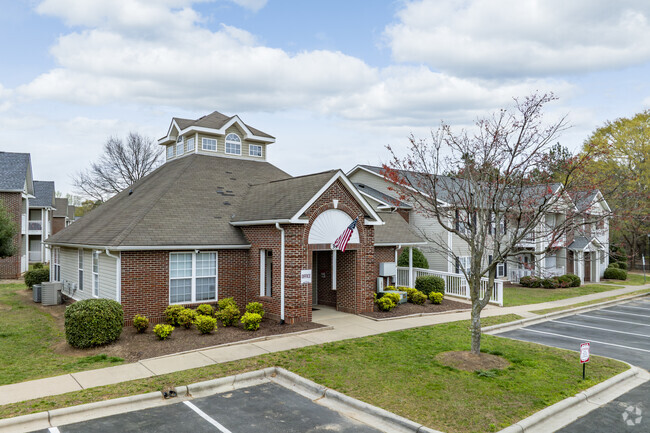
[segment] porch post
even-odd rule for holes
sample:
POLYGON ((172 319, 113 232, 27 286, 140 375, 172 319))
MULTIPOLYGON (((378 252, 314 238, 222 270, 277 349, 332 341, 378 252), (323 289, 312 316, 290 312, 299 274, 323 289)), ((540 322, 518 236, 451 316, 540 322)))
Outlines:
POLYGON ((409 287, 412 288, 414 287, 413 280, 413 251, 412 247, 409 247, 409 287))
POLYGON ((337 276, 337 250, 335 247, 332 251, 332 290, 337 290, 337 282, 336 284, 337 276))

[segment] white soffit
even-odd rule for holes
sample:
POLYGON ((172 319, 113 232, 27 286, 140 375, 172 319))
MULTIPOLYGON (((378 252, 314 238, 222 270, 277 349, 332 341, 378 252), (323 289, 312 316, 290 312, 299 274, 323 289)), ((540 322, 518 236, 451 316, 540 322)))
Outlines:
MULTIPOLYGON (((343 233, 353 220, 346 212, 336 209, 329 209, 320 214, 315 220, 309 232, 308 241, 309 244, 331 244, 343 233)), ((360 243, 358 231, 356 226, 349 243, 360 243)))

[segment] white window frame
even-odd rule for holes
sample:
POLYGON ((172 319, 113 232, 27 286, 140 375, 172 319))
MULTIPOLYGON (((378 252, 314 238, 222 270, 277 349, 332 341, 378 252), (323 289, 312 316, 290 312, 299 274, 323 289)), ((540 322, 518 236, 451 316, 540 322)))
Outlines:
POLYGON ((272 250, 266 249, 260 249, 260 297, 272 297, 273 293, 272 285, 273 277, 271 268, 271 286, 269 292, 271 293, 267 293, 267 288, 266 284, 267 282, 266 277, 266 273, 267 261, 271 259, 271 267, 273 258, 272 254, 272 250))
POLYGON ((503 262, 499 262, 498 264, 497 262, 496 273, 496 277, 505 277, 505 263, 503 262))
POLYGON ((211 151, 217 151, 217 140, 212 138, 203 137, 202 139, 202 143, 201 144, 202 150, 211 151))
POLYGON ((258 157, 262 157, 263 155, 263 149, 261 145, 249 144, 249 156, 258 157), (254 148, 259 150, 259 152, 253 152, 253 150, 254 148))
POLYGON ((226 154, 235 155, 241 155, 242 153, 242 142, 241 138, 236 134, 234 133, 230 133, 226 135, 225 142, 225 152, 226 154), (232 152, 228 150, 229 145, 233 145, 237 146, 238 151, 236 152, 232 152), (233 140, 233 139, 228 137, 234 137, 232 136, 237 137, 237 140, 233 140))
POLYGON ((201 251, 197 252, 185 251, 169 252, 169 272, 168 301, 170 305, 179 304, 177 305, 193 304, 205 302, 205 303, 217 301, 219 298, 219 287, 218 278, 219 268, 218 251, 201 251), (197 278, 210 278, 213 276, 203 276, 197 277, 197 254, 215 254, 215 273, 214 277, 215 281, 215 297, 212 299, 197 300, 196 293, 196 282, 197 278), (172 257, 177 254, 192 254, 192 267, 191 276, 187 277, 171 277, 171 263, 172 257), (191 279, 191 301, 173 302, 171 300, 171 281, 177 279, 191 279))
POLYGON ((471 256, 459 256, 457 257, 458 263, 458 273, 462 274, 464 269, 467 274, 471 274, 471 256))
POLYGON ((179 156, 183 154, 184 152, 184 145, 183 138, 184 137, 180 136, 177 138, 176 147, 176 156, 179 156))
POLYGON ((167 159, 172 159, 174 156, 174 145, 169 145, 167 148, 167 159))
POLYGON ((92 293, 94 297, 99 297, 99 257, 100 251, 96 250, 92 252, 92 293))
POLYGON ((61 273, 60 260, 60 248, 58 247, 54 247, 56 248, 52 248, 52 281, 57 281, 57 282, 61 281, 60 277, 61 273))
POLYGON ((195 147, 195 141, 194 137, 191 137, 186 140, 186 147, 185 145, 186 152, 189 152, 194 151, 195 147))
POLYGON ((82 249, 78 249, 78 290, 83 291, 84 289, 84 250, 82 249))

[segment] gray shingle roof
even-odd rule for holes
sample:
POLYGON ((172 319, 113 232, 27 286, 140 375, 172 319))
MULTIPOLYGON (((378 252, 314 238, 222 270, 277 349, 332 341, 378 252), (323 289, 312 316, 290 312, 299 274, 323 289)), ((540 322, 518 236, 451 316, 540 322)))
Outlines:
POLYGON ((237 211, 232 221, 237 222, 266 220, 273 219, 291 219, 339 170, 332 170, 325 172, 275 181, 251 186, 242 204, 237 211))
POLYGON ((23 191, 26 181, 31 170, 31 163, 30 154, 26 153, 20 153, 0 152, 0 191, 23 191))
POLYGON ((65 229, 49 238, 48 242, 56 244, 78 244, 117 247, 131 247, 144 246, 155 247, 168 246, 249 245, 240 229, 230 225, 230 219, 240 205, 250 185, 287 178, 288 174, 266 162, 213 157, 195 154, 170 161, 133 185, 131 195, 128 190, 121 192, 65 229))
POLYGON ((393 206, 399 207, 405 209, 410 209, 413 207, 397 199, 381 192, 377 190, 362 183, 354 183, 355 187, 360 191, 365 193, 379 201, 387 204, 393 206))
POLYGON ((68 199, 66 198, 55 198, 55 209, 56 209, 53 214, 54 217, 65 217, 67 216, 68 206, 68 199))
POLYGON ((591 191, 586 191, 576 192, 571 195, 574 202, 579 211, 582 212, 589 210, 593 203, 598 193, 598 190, 593 190, 591 191))
POLYGON ((379 215, 386 224, 375 226, 375 244, 389 244, 394 245, 398 244, 419 243, 424 243, 424 239, 416 233, 414 229, 397 213, 389 212, 380 212, 379 215))
MULTIPOLYGON (((212 113, 195 120, 179 118, 173 118, 181 129, 184 129, 193 126, 203 127, 213 129, 220 129, 230 121, 234 116, 228 116, 216 111, 212 113)), ((246 126, 254 135, 269 138, 274 138, 274 137, 249 125, 245 124, 246 126)))
POLYGON ((67 210, 67 216, 70 220, 74 221, 75 217, 75 211, 76 207, 72 205, 68 205, 67 210))
POLYGON ((34 199, 30 199, 29 204, 30 207, 54 207, 55 199, 55 183, 52 181, 34 181, 34 199))
POLYGON ((579 236, 574 238, 573 242, 568 246, 568 249, 578 251, 582 251, 591 241, 587 238, 585 237, 579 236))

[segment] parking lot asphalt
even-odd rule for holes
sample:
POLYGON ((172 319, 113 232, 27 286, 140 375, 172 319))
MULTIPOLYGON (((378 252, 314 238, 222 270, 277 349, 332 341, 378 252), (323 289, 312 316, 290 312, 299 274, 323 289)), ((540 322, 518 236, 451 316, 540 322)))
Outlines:
MULTIPOLYGON (((526 341, 572 350, 578 352, 581 342, 590 342, 591 355, 599 355, 621 360, 650 371, 650 301, 645 298, 610 307, 565 317, 499 334, 499 336, 526 341)), ((603 432, 611 433, 626 432, 650 432, 650 382, 646 382, 559 430, 564 433, 603 432)), ((587 364, 587 375, 590 370, 587 364)))
POLYGON ((374 433, 382 431, 370 427, 330 409, 322 406, 284 387, 274 383, 267 383, 260 385, 159 407, 126 413, 37 431, 40 433, 75 433, 150 432, 235 433, 259 431, 266 433, 284 433, 288 432, 305 433, 329 432, 360 433, 374 433))

